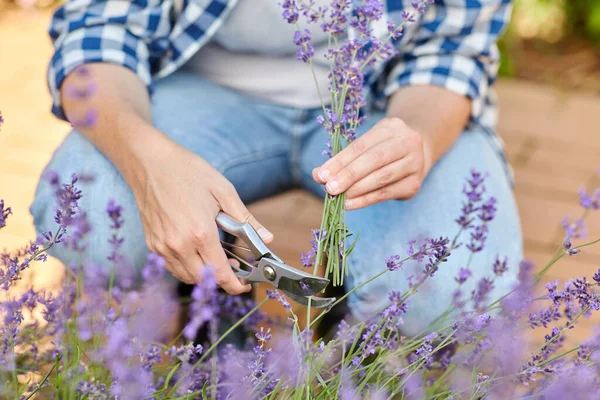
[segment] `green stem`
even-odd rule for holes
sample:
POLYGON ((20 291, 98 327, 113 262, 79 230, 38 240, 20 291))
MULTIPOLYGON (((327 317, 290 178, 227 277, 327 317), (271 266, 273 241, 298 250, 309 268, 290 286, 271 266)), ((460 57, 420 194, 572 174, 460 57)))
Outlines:
MULTIPOLYGON (((57 230, 53 238, 50 242, 47 247, 44 248, 39 250, 33 254, 27 263, 27 266, 23 268, 23 269, 30 265, 32 261, 36 261, 36 258, 43 253, 48 251, 51 247, 52 248, 60 232, 60 230, 61 229, 57 230)), ((0 287, 9 281, 9 277, 8 276, 0 280, 0 287)), ((18 272, 20 273, 22 270, 21 268, 18 272)))
POLYGON ((60 361, 61 357, 60 355, 56 357, 56 360, 51 369, 49 370, 40 383, 37 384, 35 388, 24 400, 28 400, 36 393, 41 389, 48 379, 50 375, 54 370, 57 366, 60 361))
MULTIPOLYGON (((387 269, 385 269, 373 277, 361 284, 356 286, 334 302, 330 308, 332 308, 336 305, 342 301, 352 293, 367 284, 378 278, 383 275, 390 271, 387 269)), ((325 311, 320 314, 309 324, 309 328, 316 322, 322 318, 326 313, 327 315, 327 311, 325 311)))
POLYGON ((555 360, 571 353, 580 349, 582 347, 579 345, 569 350, 565 351, 550 358, 536 365, 536 367, 541 367, 555 360))
POLYGON ((195 364, 194 367, 198 366, 207 356, 209 354, 223 341, 226 337, 238 327, 255 312, 263 306, 269 299, 265 298, 259 303, 251 310, 239 320, 234 324, 214 343, 209 347, 195 364))
MULTIPOLYGON (((264 299, 245 315, 228 329, 224 334, 219 337, 219 339, 212 344, 192 367, 192 370, 202 363, 207 356, 232 332, 261 307, 270 299, 268 297, 264 299)), ((182 376, 177 382, 171 391, 175 391, 180 383, 184 380, 182 376)))

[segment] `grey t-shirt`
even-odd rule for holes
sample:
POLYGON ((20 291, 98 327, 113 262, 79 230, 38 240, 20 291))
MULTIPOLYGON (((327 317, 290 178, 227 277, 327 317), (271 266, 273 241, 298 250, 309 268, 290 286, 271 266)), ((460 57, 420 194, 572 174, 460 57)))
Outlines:
MULTIPOLYGON (((277 0, 240 0, 211 40, 183 67, 219 84, 251 96, 279 104, 303 108, 319 107, 321 103, 315 85, 315 80, 308 64, 296 59, 297 46, 293 42, 295 26, 287 23, 282 17, 282 9, 277 0)), ((330 102, 328 87, 329 61, 324 58, 328 43, 328 34, 322 32, 318 23, 307 24, 301 15, 299 25, 301 30, 308 29, 311 33, 315 53, 313 64, 317 81, 326 105, 330 102)), ((315 0, 315 7, 327 5, 328 0, 315 0)))

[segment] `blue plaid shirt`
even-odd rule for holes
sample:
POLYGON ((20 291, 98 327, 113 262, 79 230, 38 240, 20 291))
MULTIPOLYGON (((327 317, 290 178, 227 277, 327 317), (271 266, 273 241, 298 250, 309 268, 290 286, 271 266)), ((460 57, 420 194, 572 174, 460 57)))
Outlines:
MULTIPOLYGON (((133 70, 149 88, 155 79, 167 76, 178 69, 209 41, 239 0, 69 0, 54 15, 50 29, 50 35, 55 46, 55 53, 50 62, 48 73, 49 86, 53 99, 53 111, 59 118, 65 118, 60 101, 59 89, 67 74, 80 65, 93 62, 106 62, 122 65, 133 70)), ((376 106, 383 107, 386 99, 400 87, 411 85, 437 85, 472 99, 471 122, 489 131, 502 148, 501 142, 493 133, 496 120, 495 96, 492 87, 497 75, 499 55, 495 42, 509 20, 512 0, 435 0, 418 22, 407 27, 402 38, 396 41, 399 55, 370 73, 369 96, 376 106)), ((385 23, 389 18, 399 23, 402 10, 409 10, 411 0, 386 0, 386 14, 374 30, 375 34, 386 35, 385 23)))

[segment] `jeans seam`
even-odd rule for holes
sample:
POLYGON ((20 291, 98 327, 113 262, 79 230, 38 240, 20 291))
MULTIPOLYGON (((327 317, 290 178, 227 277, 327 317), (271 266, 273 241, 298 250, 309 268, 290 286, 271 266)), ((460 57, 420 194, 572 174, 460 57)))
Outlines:
POLYGON ((278 148, 273 148, 271 149, 263 150, 247 153, 228 162, 224 162, 214 168, 223 174, 230 169, 254 162, 267 159, 286 155, 286 149, 278 148))

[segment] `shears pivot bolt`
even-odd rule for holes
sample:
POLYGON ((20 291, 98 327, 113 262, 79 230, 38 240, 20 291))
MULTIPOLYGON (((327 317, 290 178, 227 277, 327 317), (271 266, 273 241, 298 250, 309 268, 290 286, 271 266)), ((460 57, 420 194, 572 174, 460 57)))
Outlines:
POLYGON ((275 280, 276 276, 276 272, 275 271, 272 267, 268 266, 267 266, 263 268, 263 273, 265 277, 265 278, 271 281, 275 280))

